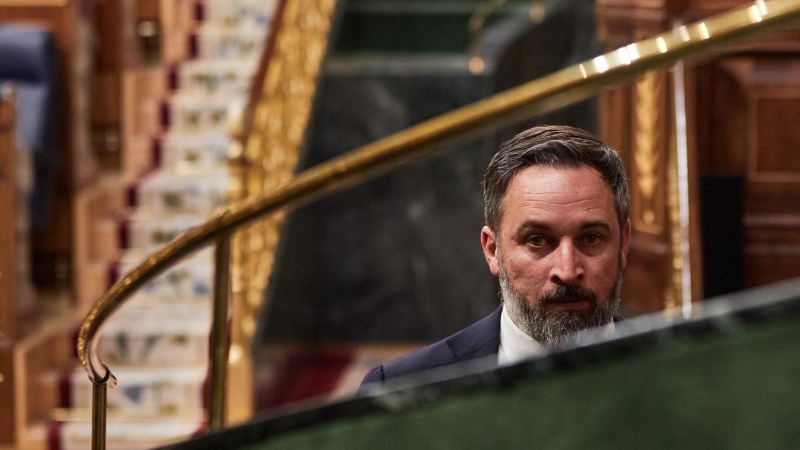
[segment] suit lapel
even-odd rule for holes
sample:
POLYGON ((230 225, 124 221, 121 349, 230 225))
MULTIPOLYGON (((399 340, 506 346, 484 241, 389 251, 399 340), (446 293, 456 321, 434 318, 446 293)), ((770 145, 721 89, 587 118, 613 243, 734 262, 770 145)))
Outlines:
POLYGON ((491 355, 497 353, 499 348, 500 320, 502 309, 500 305, 493 313, 449 338, 446 342, 454 356, 453 362, 459 362, 491 355))

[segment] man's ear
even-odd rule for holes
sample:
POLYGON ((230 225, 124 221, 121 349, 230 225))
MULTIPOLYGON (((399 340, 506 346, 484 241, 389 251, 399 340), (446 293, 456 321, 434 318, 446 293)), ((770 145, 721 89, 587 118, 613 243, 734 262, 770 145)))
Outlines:
POLYGON ((499 274, 499 264, 497 254, 497 237, 491 228, 487 226, 483 226, 481 233, 481 245, 488 265, 491 273, 497 277, 499 274))
POLYGON ((626 268, 627 262, 627 255, 629 247, 631 235, 631 222, 629 218, 623 227, 621 238, 621 260, 620 264, 622 269, 626 268))

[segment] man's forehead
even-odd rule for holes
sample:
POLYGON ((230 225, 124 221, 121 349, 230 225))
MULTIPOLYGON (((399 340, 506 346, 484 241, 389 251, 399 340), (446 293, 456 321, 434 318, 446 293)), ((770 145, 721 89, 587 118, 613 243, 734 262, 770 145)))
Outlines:
POLYGON ((581 165, 577 167, 565 167, 545 165, 533 165, 521 169, 510 179, 504 197, 523 194, 534 195, 540 194, 571 195, 581 197, 606 197, 606 193, 613 198, 613 193, 610 187, 603 179, 599 171, 589 165, 581 165))
POLYGON ((598 171, 592 167, 584 165, 577 167, 558 167, 538 165, 527 167, 519 171, 510 181, 503 200, 501 219, 510 213, 515 215, 516 210, 521 209, 528 212, 540 209, 544 212, 552 212, 558 214, 572 214, 581 211, 587 212, 593 210, 595 216, 602 216, 615 219, 616 215, 613 193, 598 171))

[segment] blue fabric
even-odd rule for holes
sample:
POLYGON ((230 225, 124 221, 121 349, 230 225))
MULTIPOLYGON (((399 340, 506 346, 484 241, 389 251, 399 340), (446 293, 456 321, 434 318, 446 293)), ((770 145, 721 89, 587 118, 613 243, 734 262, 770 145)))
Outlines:
POLYGON ((498 307, 493 313, 459 332, 447 338, 392 361, 387 364, 375 367, 368 373, 362 382, 359 392, 363 394, 365 386, 388 379, 411 374, 438 367, 484 357, 498 353, 500 341, 500 320, 502 307, 498 307))
MULTIPOLYGON (((500 325, 502 306, 499 306, 493 313, 455 334, 443 340, 417 350, 383 365, 373 367, 363 380, 357 392, 365 394, 367 386, 373 383, 380 383, 388 379, 412 374, 443 366, 498 354, 500 342, 500 325)), ((622 317, 614 315, 614 323, 625 322, 622 317)))
POLYGON ((59 135, 60 128, 61 86, 60 59, 54 36, 48 31, 33 27, 0 25, 0 80, 13 82, 17 89, 17 138, 20 145, 33 151, 34 173, 34 183, 30 206, 31 224, 34 229, 44 229, 49 221, 55 185, 56 173, 60 162, 59 135))

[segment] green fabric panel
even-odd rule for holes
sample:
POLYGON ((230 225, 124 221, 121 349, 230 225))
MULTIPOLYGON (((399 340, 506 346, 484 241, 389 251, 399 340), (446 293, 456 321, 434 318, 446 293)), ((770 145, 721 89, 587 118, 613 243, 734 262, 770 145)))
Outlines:
POLYGON ((800 368, 794 345, 800 341, 800 323, 783 322, 741 331, 732 335, 720 335, 691 342, 678 342, 667 345, 657 352, 634 356, 544 380, 523 382, 503 391, 473 393, 414 410, 375 415, 357 420, 345 420, 277 437, 248 450, 457 448, 462 449, 504 448, 589 449, 645 448, 650 449, 783 449, 800 447, 800 391, 797 380, 800 368))

